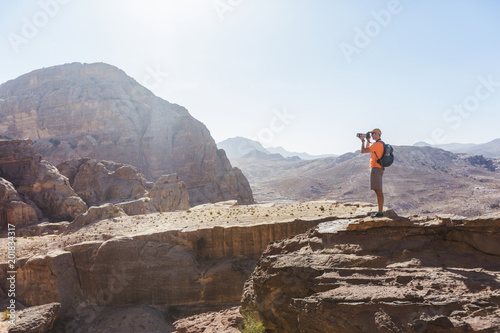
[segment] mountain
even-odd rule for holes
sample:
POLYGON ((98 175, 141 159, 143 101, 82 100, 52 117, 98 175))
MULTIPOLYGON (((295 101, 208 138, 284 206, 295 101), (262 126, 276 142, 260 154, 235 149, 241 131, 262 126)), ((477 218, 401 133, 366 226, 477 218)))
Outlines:
POLYGON ((218 143, 217 144, 217 148, 225 150, 226 154, 229 159, 240 158, 255 150, 260 152, 269 153, 269 151, 262 146, 259 142, 241 137, 233 137, 235 138, 230 138, 218 143))
POLYGON ((98 160, 108 160, 137 167, 148 179, 154 181, 164 174, 177 173, 186 184, 192 206, 201 203, 236 199, 241 203, 253 203, 251 190, 246 179, 239 169, 232 167, 223 150, 219 150, 205 125, 192 117, 184 107, 170 103, 158 97, 116 67, 101 63, 87 64, 74 63, 36 70, 0 85, 0 136, 16 139, 32 139, 35 150, 51 163, 57 165, 67 160, 74 160, 86 157, 98 160))
POLYGON ((274 154, 279 154, 285 158, 289 158, 298 157, 303 160, 309 160, 318 158, 336 156, 334 155, 313 155, 306 153, 291 152, 287 150, 280 146, 278 147, 272 147, 264 148, 261 143, 253 140, 241 137, 233 137, 235 138, 230 138, 218 143, 217 145, 220 149, 224 149, 229 159, 235 159, 240 158, 255 150, 265 153, 274 154))
POLYGON ((442 149, 456 153, 472 154, 477 155, 483 155, 486 157, 500 157, 500 138, 481 144, 467 144, 455 143, 436 145, 431 145, 425 142, 418 142, 413 145, 415 146, 430 146, 442 149))
POLYGON ((276 161, 300 161, 301 159, 297 156, 289 157, 285 157, 278 153, 271 153, 263 152, 258 150, 255 150, 251 151, 247 154, 241 157, 244 159, 255 159, 259 160, 276 161))
POLYGON ((285 157, 292 157, 296 156, 303 160, 309 160, 327 157, 333 157, 337 155, 332 154, 317 155, 313 155, 303 152, 302 153, 296 152, 290 152, 284 149, 284 148, 280 146, 278 147, 269 147, 265 149, 271 153, 277 153, 285 157))
POLYGON ((486 157, 500 157, 500 138, 499 138, 489 142, 472 146, 466 149, 462 149, 461 151, 455 151, 457 152, 469 154, 478 154, 483 155, 486 157))
MULTIPOLYGON (((444 150, 431 147, 395 146, 395 163, 385 171, 384 180, 385 203, 387 207, 395 210, 400 214, 411 214, 448 213, 472 216, 500 209, 500 178, 498 166, 498 160, 488 159, 480 156, 458 155, 444 150)), ((358 152, 338 156, 307 161, 286 162, 273 161, 251 158, 233 160, 233 164, 239 167, 247 177, 251 185, 257 202, 282 202, 327 199, 349 202, 358 201, 375 202, 374 192, 369 189, 369 154, 362 154, 358 152)))

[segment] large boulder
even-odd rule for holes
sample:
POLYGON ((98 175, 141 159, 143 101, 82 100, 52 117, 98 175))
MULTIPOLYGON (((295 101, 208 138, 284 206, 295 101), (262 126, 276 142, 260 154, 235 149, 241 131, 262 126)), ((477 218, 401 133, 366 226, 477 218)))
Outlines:
POLYGON ((133 165, 141 170, 149 180, 154 181, 163 174, 177 173, 186 183, 192 206, 201 203, 236 199, 241 203, 253 203, 252 192, 241 171, 232 168, 224 153, 218 149, 208 130, 203 124, 192 117, 184 107, 170 103, 156 96, 118 68, 103 63, 89 64, 74 63, 37 70, 0 85, 0 133, 13 138, 29 138, 36 141, 35 148, 44 158, 55 165, 65 161, 85 157, 133 165))
POLYGON ((71 187, 67 178, 60 174, 58 170, 50 163, 42 159, 40 155, 35 153, 30 140, 0 140, 0 176, 10 182, 15 188, 19 194, 28 198, 39 208, 45 217, 55 221, 64 220, 71 220, 87 210, 87 205, 77 195, 71 187))
POLYGON ((138 169, 132 166, 110 161, 99 161, 92 159, 85 158, 80 160, 67 161, 57 166, 61 173, 69 179, 72 187, 75 191, 89 206, 94 205, 99 205, 109 202, 118 202, 142 197, 147 191, 147 182, 138 169))
POLYGON ((308 332, 436 332, 500 332, 500 264, 498 246, 500 239, 500 217, 483 216, 477 219, 465 220, 461 218, 386 218, 378 220, 367 218, 360 220, 325 222, 313 231, 270 245, 262 256, 251 278, 246 283, 243 300, 243 310, 258 312, 268 332, 308 332))
POLYGON ((55 321, 59 313, 61 305, 60 303, 56 302, 27 308, 19 311, 17 321, 9 328, 8 333, 45 333, 52 329, 55 321))
POLYGON ((10 182, 0 177, 0 230, 6 230, 9 223, 18 227, 23 226, 38 221, 38 217, 34 208, 22 201, 14 187, 10 182))
POLYGON ((150 203, 160 212, 164 212, 189 209, 190 208, 189 201, 189 196, 185 184, 176 173, 171 175, 167 175, 160 177, 151 190, 151 191, 145 195, 151 199, 150 203))

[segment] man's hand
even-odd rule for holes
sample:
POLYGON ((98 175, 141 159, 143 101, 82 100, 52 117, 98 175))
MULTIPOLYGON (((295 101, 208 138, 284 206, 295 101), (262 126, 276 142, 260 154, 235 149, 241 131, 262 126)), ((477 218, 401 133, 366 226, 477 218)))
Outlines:
POLYGON ((365 146, 365 140, 363 137, 361 147, 361 152, 362 154, 367 153, 371 153, 371 150, 368 148, 366 148, 370 145, 370 141, 368 139, 368 146, 365 146))

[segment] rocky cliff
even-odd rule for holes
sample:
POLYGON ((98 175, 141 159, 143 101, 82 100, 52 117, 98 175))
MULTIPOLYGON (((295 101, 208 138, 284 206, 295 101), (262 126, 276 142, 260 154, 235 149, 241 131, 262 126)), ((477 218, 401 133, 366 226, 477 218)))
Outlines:
POLYGON ((165 174, 177 173, 186 183, 192 204, 235 199, 242 203, 252 203, 253 199, 250 187, 240 170, 231 166, 223 151, 219 150, 206 127, 190 115, 186 109, 157 97, 116 67, 100 63, 94 64, 73 63, 34 71, 0 85, 0 134, 12 138, 28 138, 33 140, 36 151, 52 164, 57 165, 67 160, 75 160, 83 157, 129 164, 138 168, 152 181, 165 174))
POLYGON ((53 165, 42 159, 40 155, 35 153, 30 140, 0 140, 0 207, 1 225, 5 226, 9 223, 20 226, 35 222, 44 217, 54 220, 72 220, 78 215, 86 211, 87 206, 71 187, 67 178, 61 175, 53 165))
POLYGON ((418 218, 394 218, 335 221, 321 224, 313 231, 270 245, 259 260, 257 268, 246 285, 242 308, 258 312, 268 332, 326 332, 330 333, 379 332, 500 332, 500 215, 467 219, 456 217, 418 218))
POLYGON ((186 185, 177 174, 163 175, 155 183, 147 182, 143 175, 133 166, 107 161, 99 161, 86 158, 62 163, 58 169, 35 153, 31 140, 0 140, 0 227, 5 231, 8 224, 21 227, 31 224, 29 233, 39 234, 43 229, 51 234, 70 222, 46 226, 43 222, 72 221, 71 228, 77 228, 101 218, 123 215, 134 215, 190 209, 186 185), (87 205, 92 206, 87 212, 87 205))
MULTIPOLYGON (((304 232, 325 220, 364 216, 374 208, 370 205, 341 205, 334 202, 305 203, 285 206, 265 205, 239 206, 234 201, 223 204, 197 206, 188 211, 134 216, 130 217, 119 211, 109 211, 115 215, 79 224, 80 229, 69 228, 64 235, 52 235, 17 238, 17 265, 16 296, 18 303, 30 307, 56 302, 60 304, 59 327, 74 332, 102 332, 98 323, 113 325, 102 313, 119 316, 116 309, 127 309, 144 313, 145 309, 136 307, 142 305, 164 321, 166 315, 173 321, 178 316, 205 309, 218 310, 230 305, 238 305, 243 289, 243 285, 250 275, 258 258, 270 242, 281 240, 304 232)), ((0 266, 0 286, 6 291, 6 263, 0 266)), ((0 246, 6 246, 7 239, 0 239, 0 246)), ((7 297, 0 295, 0 302, 7 297)), ((92 207, 89 212, 98 208, 92 207)))
MULTIPOLYGON (((428 217, 399 217, 389 210, 385 219, 374 219, 366 217, 376 207, 368 204, 341 204, 334 202, 308 202, 297 204, 239 206, 234 201, 198 206, 182 212, 158 213, 131 217, 109 204, 108 209, 93 207, 87 212, 105 210, 107 217, 97 215, 59 235, 17 237, 17 256, 16 303, 24 315, 31 318, 38 313, 44 323, 54 323, 54 332, 103 332, 107 330, 125 332, 161 331, 202 332, 210 327, 213 332, 235 332, 243 320, 234 309, 191 317, 195 313, 238 305, 243 292, 243 312, 258 312, 269 332, 419 332, 498 332, 500 328, 500 269, 499 264, 500 216, 486 216, 470 219, 454 216, 428 217)), ((8 302, 6 273, 8 267, 4 262, 0 267, 0 305, 8 302)), ((0 247, 7 247, 7 239, 2 238, 0 247)), ((20 228, 18 234, 31 230, 20 228)))

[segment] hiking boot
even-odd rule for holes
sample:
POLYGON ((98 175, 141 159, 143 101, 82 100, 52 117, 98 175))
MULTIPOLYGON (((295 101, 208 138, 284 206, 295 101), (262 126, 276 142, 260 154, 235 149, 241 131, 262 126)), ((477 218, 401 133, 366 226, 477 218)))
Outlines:
POLYGON ((379 212, 371 214, 372 219, 373 218, 377 218, 382 217, 384 216, 383 212, 379 212))

